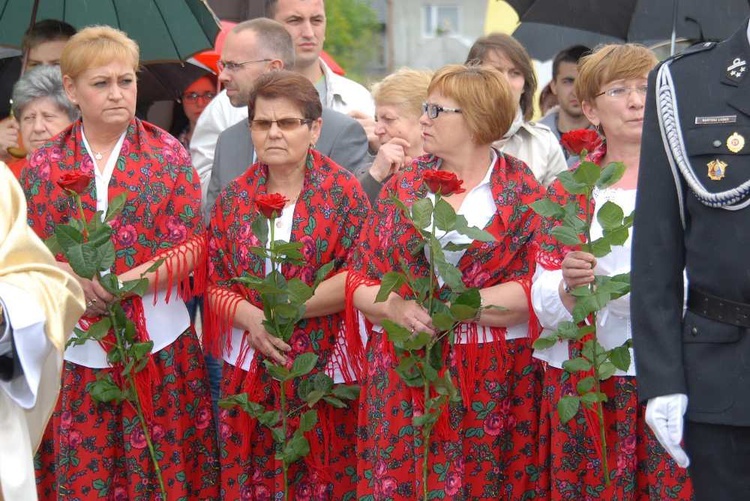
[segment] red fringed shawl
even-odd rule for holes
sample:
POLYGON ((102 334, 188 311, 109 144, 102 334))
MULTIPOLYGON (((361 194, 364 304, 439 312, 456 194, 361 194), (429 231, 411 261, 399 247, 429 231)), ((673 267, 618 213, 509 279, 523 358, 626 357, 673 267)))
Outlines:
MULTIPOLYGON (((530 285, 534 271, 533 256, 530 245, 532 238, 540 223, 539 218, 528 206, 544 195, 544 190, 524 163, 516 158, 500 153, 490 179, 490 187, 497 210, 484 229, 496 237, 496 241, 488 243, 474 241, 457 264, 465 284, 470 287, 484 288, 506 282, 516 281, 522 285, 530 303, 530 285)), ((364 362, 364 347, 359 336, 358 319, 353 303, 353 293, 357 286, 378 284, 381 277, 389 271, 400 270, 402 261, 407 264, 411 273, 418 277, 428 277, 429 265, 423 252, 411 253, 419 241, 418 234, 399 208, 390 199, 395 197, 409 206, 427 195, 427 190, 422 181, 422 174, 427 170, 436 170, 440 160, 431 154, 417 159, 389 181, 381 192, 351 260, 349 278, 347 284, 347 330, 349 351, 354 360, 354 368, 362 370, 364 362)), ((465 365, 473 368, 476 364, 463 364, 457 359, 454 364, 461 372, 459 377, 465 401, 469 401, 469 383, 474 381, 476 375, 469 369, 460 369, 465 365)), ((472 357, 471 347, 478 344, 476 324, 468 323, 459 327, 468 334, 467 357, 472 357)), ((504 344, 506 328, 492 328, 495 342, 504 344)), ((533 314, 529 321, 531 331, 538 332, 538 323, 533 314)), ((406 298, 411 297, 411 292, 405 286, 399 293, 406 298)), ((450 356, 449 350, 445 350, 445 357, 450 356)))
MULTIPOLYGON (((110 201, 121 194, 126 194, 125 209, 112 223, 116 259, 111 271, 120 274, 142 264, 158 258, 167 258, 161 270, 169 275, 165 300, 169 302, 171 289, 176 285, 182 300, 202 291, 205 283, 205 240, 200 212, 200 187, 198 175, 192 166, 189 155, 176 139, 154 125, 134 119, 129 125, 109 185, 108 196, 110 201), (195 269, 193 287, 189 284, 190 261, 195 269)), ((84 172, 94 177, 94 164, 85 147, 82 136, 82 124, 80 120, 32 155, 28 168, 24 169, 21 180, 27 200, 29 224, 43 240, 52 235, 56 226, 79 216, 73 198, 57 185, 57 180, 67 172, 84 172)), ((139 339, 148 340, 141 298, 133 297, 122 303, 129 318, 135 322, 139 339)), ((90 187, 81 197, 86 218, 90 219, 96 211, 96 186, 93 180, 90 187)), ((137 380, 139 391, 148 389, 151 380, 146 370, 139 373, 137 380)), ((95 323, 99 318, 88 318, 87 323, 95 323)), ((57 260, 64 261, 64 256, 58 254, 57 260)))

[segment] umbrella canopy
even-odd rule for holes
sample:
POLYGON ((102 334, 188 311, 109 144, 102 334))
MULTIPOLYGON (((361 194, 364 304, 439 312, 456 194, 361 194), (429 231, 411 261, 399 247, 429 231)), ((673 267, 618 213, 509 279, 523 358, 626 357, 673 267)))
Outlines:
POLYGON ((615 43, 622 41, 617 38, 608 36, 597 33, 559 26, 553 26, 537 23, 525 22, 520 24, 512 34, 526 49, 532 58, 541 61, 551 60, 558 52, 574 45, 582 45, 592 48, 600 44, 615 43))
POLYGON ((156 101, 180 99, 186 88, 194 81, 204 76, 212 74, 209 70, 191 63, 153 63, 142 66, 138 74, 138 103, 152 103, 156 101))
POLYGON ((18 47, 27 28, 38 20, 53 19, 64 21, 79 29, 89 25, 108 25, 124 31, 139 44, 142 62, 184 61, 197 52, 212 47, 215 38, 219 31, 219 21, 204 0, 0 0, 0 45, 18 47))
POLYGON ((738 21, 750 15, 750 7, 747 0, 722 0, 718 2, 702 0, 505 0, 516 10, 522 23, 529 22, 561 26, 598 33, 622 40, 641 42, 664 40, 670 38, 674 28, 677 37, 700 41, 707 40, 724 40, 736 30, 738 21), (674 6, 678 15, 674 19, 674 6))

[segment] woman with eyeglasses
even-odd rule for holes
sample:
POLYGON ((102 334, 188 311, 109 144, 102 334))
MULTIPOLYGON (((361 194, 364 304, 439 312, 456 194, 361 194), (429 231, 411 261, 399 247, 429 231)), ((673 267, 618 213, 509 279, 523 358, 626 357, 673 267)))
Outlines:
POLYGON ((476 40, 466 57, 466 64, 478 64, 493 67, 505 75, 512 89, 516 107, 516 111, 513 122, 507 132, 493 144, 496 148, 525 162, 533 172, 539 182, 548 187, 559 173, 567 169, 564 153, 555 134, 545 125, 531 121, 534 111, 533 106, 537 83, 532 61, 525 48, 509 34, 493 33, 476 40))
POLYGON ((437 71, 431 81, 420 121, 425 153, 393 175, 382 190, 351 261, 347 286, 349 351, 361 373, 358 499, 414 500, 422 498, 422 448, 419 428, 413 428, 412 417, 424 411, 421 389, 408 388, 396 372, 397 362, 394 346, 380 325, 388 319, 413 331, 438 335, 427 312, 406 289, 391 293, 385 302, 374 302, 383 276, 390 271, 401 271, 404 264, 414 276, 429 278, 428 257, 423 250, 414 251, 419 236, 393 199, 410 206, 420 199, 431 196, 422 180, 427 171, 443 171, 457 175, 466 190, 443 198, 473 226, 485 229, 497 239, 487 244, 449 233, 443 241, 469 245, 466 249, 445 254, 458 269, 466 286, 479 288, 483 305, 499 305, 505 309, 484 309, 476 319, 459 324, 454 345, 444 345, 443 360, 460 392, 462 403, 450 403, 431 440, 428 488, 431 498, 462 500, 530 499, 536 495, 528 471, 537 471, 536 436, 542 377, 540 364, 532 360, 529 339, 529 296, 533 267, 530 243, 540 221, 528 205, 541 198, 544 190, 523 162, 500 152, 491 145, 511 127, 517 104, 507 80, 495 69, 478 66, 449 65, 437 71), (363 346, 357 325, 361 326, 368 342, 363 346))
MULTIPOLYGON (((322 106, 317 92, 310 81, 298 73, 279 69, 259 76, 249 96, 248 115, 257 161, 221 192, 212 211, 209 241, 209 284, 207 292, 205 332, 207 345, 219 351, 225 362, 222 389, 223 397, 243 393, 270 411, 278 408, 279 384, 266 370, 264 361, 291 365, 297 356, 314 351, 318 356, 317 364, 306 380, 322 372, 332 377, 335 384, 354 381, 342 348, 345 265, 370 207, 366 196, 355 177, 313 148, 320 134, 322 106), (243 276, 263 277, 272 271, 270 262, 254 253, 251 248, 263 245, 251 227, 259 215, 258 197, 276 193, 285 197, 285 205, 274 222, 274 239, 301 243, 305 265, 282 264, 280 270, 286 279, 298 278, 311 286, 320 267, 333 262, 333 268, 306 304, 305 318, 298 324, 289 344, 269 334, 263 326, 264 308, 257 293, 231 279, 243 276)), ((343 410, 322 401, 318 406, 318 431, 311 439, 310 457, 293 464, 288 474, 292 482, 291 499, 350 499, 356 488, 355 430, 357 425, 356 400, 343 410)), ((282 468, 276 457, 276 446, 271 432, 239 409, 221 410, 219 421, 220 428, 223 499, 275 499, 283 491, 282 468)), ((290 395, 290 408, 306 407, 297 395, 298 378, 290 395)), ((290 424, 292 433, 299 422, 290 424)))
POLYGON ((180 142, 185 148, 189 148, 191 138, 197 121, 203 111, 216 95, 217 85, 217 79, 215 75, 210 74, 201 77, 192 82, 184 91, 180 100, 181 105, 176 116, 173 119, 173 124, 170 131, 180 142))
MULTIPOLYGON (((603 467, 599 443, 599 429, 597 416, 587 420, 582 410, 570 421, 562 424, 556 407, 561 396, 575 394, 576 383, 581 377, 569 375, 562 367, 564 362, 581 349, 581 345, 562 341, 548 349, 535 351, 534 356, 546 364, 540 433, 540 461, 546 466, 540 480, 554 500, 572 499, 637 500, 692 499, 692 489, 685 470, 679 467, 663 449, 645 423, 644 414, 645 406, 638 402, 636 373, 633 361, 627 371, 617 371, 614 376, 602 382, 602 390, 608 397, 604 410, 611 484, 606 488, 602 483, 603 467)), ((658 61, 650 50, 639 44, 605 45, 581 60, 575 86, 584 113, 605 141, 600 148, 589 153, 588 159, 601 166, 614 162, 623 162, 626 168, 624 176, 613 187, 594 190, 593 205, 596 210, 608 201, 616 203, 628 214, 634 210, 648 73, 658 61)), ((623 245, 613 247, 611 253, 598 259, 591 254, 559 245, 549 233, 555 223, 544 221, 532 292, 533 307, 545 331, 554 331, 561 322, 572 320, 571 313, 576 304, 573 289, 591 284, 595 275, 614 275, 630 272, 631 237, 623 245)), ((628 294, 607 304, 597 315, 597 339, 607 350, 621 345, 631 338, 630 298, 628 294)), ((548 191, 560 203, 577 202, 583 215, 585 200, 579 195, 568 195, 557 180, 548 191)), ((603 231, 595 217, 592 229, 592 238, 599 238, 603 231)))

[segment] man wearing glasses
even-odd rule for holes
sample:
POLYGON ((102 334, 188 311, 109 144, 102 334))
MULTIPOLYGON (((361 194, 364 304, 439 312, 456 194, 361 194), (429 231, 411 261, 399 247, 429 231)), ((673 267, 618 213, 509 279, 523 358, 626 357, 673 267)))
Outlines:
MULTIPOLYGON (((204 199, 204 214, 209 220, 210 210, 218 195, 224 187, 241 174, 256 160, 247 121, 247 104, 249 93, 257 78, 264 73, 294 66, 295 57, 292 37, 280 23, 266 18, 258 18, 238 24, 226 37, 219 66, 220 71, 219 78, 225 88, 206 108, 198 121, 191 145, 194 162, 206 191, 204 199), (231 103, 229 110, 222 104, 222 100, 231 103), (234 121, 224 127, 227 117, 234 121), (214 138, 212 145, 209 136, 214 138)), ((320 137, 315 147, 319 151, 350 171, 358 173, 367 169, 367 139, 363 128, 353 119, 324 106, 322 118, 323 123, 320 137)))

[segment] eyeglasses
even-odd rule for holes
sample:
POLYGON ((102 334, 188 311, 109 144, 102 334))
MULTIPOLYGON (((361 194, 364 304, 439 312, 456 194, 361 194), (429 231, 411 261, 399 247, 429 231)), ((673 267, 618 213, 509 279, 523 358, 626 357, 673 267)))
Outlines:
POLYGON ((609 97, 615 99, 623 99, 630 96, 631 92, 635 91, 639 96, 644 97, 646 96, 648 89, 648 85, 638 85, 640 86, 628 87, 615 87, 599 93, 594 96, 595 98, 606 94, 609 97))
POLYGON ((218 60, 217 63, 217 67, 221 73, 221 71, 233 72, 241 69, 244 65, 254 63, 265 62, 269 62, 273 59, 269 59, 265 58, 267 59, 252 60, 236 63, 237 62, 218 60))
POLYGON ((193 102, 197 102, 199 100, 210 101, 216 96, 216 92, 209 92, 211 91, 202 93, 192 92, 188 94, 183 95, 183 99, 187 101, 193 102))
POLYGON ((283 131, 291 131, 296 129, 305 124, 310 125, 313 121, 312 119, 296 118, 284 118, 277 120, 254 120, 250 121, 250 129, 263 132, 270 130, 273 123, 277 124, 278 128, 283 131))
POLYGON ((441 106, 436 104, 426 102, 422 104, 422 109, 423 113, 427 115, 430 119, 436 119, 441 112, 447 112, 460 113, 463 111, 458 108, 450 108, 441 106))

